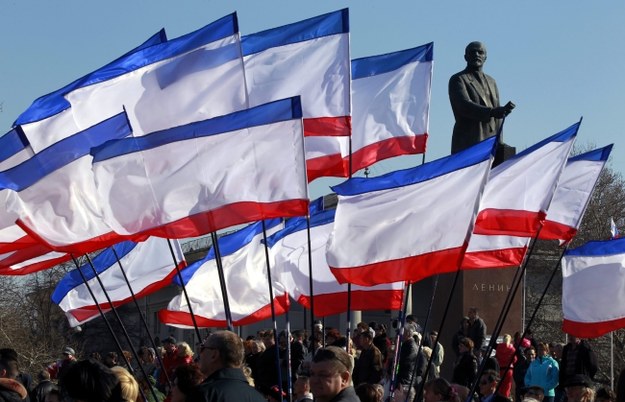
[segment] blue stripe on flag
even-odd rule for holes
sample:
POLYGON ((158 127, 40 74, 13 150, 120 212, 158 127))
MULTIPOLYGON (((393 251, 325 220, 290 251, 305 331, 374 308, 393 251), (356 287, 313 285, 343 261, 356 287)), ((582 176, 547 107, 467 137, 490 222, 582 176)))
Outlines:
POLYGON ((483 162, 492 156, 494 152, 494 148, 497 138, 493 136, 473 146, 448 157, 443 158, 412 168, 391 172, 382 176, 371 178, 353 178, 331 188, 339 195, 350 196, 374 191, 392 189, 422 182, 483 162))
POLYGON ((287 25, 244 36, 241 39, 241 43, 243 55, 246 56, 266 50, 270 48, 292 44, 326 36, 345 33, 349 33, 349 9, 343 9, 287 25))
POLYGON ((417 62, 429 62, 433 60, 433 41, 431 43, 410 49, 379 55, 361 58, 352 60, 351 64, 352 76, 352 80, 373 76, 396 70, 407 64, 417 62))
POLYGON ((237 112, 156 132, 143 136, 112 141, 93 148, 91 153, 94 157, 93 163, 135 152, 151 149, 174 142, 226 133, 238 130, 290 120, 302 118, 301 102, 299 96, 261 105, 237 112))
MULTIPOLYGON (((261 220, 243 228, 233 233, 223 236, 218 239, 220 254, 222 258, 232 254, 246 246, 258 235, 262 232, 263 227, 261 220)), ((212 246, 206 256, 201 260, 197 261, 186 268, 181 273, 184 282, 186 285, 198 269, 207 262, 215 259, 215 252, 212 246)), ((282 219, 272 219, 270 220, 265 220, 265 228, 268 230, 276 226, 282 222, 282 219)), ((173 280, 174 283, 181 287, 180 279, 177 275, 173 280)))
POLYGON ((155 34, 143 43, 105 66, 76 80, 60 89, 43 96, 35 100, 28 109, 19 116, 13 125, 18 125, 25 124, 41 120, 57 114, 72 106, 63 96, 74 90, 98 82, 96 78, 100 80, 105 79, 109 79, 124 73, 121 67, 126 59, 130 59, 132 54, 144 49, 167 41, 165 30, 161 29, 158 33, 155 34))
POLYGON ((608 146, 594 150, 569 158, 568 162, 578 161, 582 160, 589 161, 607 161, 613 147, 613 144, 608 145, 608 146))
MULTIPOLYGON (((307 229, 308 224, 306 218, 299 217, 290 220, 291 224, 287 225, 284 229, 267 238, 267 243, 269 247, 272 247, 281 240, 291 234, 307 229)), ((336 209, 329 209, 331 210, 320 211, 313 215, 311 215, 310 222, 310 228, 312 228, 328 224, 334 221, 336 209)))
POLYGON ((572 138, 576 136, 577 132, 578 132, 581 121, 541 141, 526 149, 512 157, 509 159, 514 159, 522 157, 538 149, 551 142, 565 142, 572 138))
POLYGON ((570 249, 565 252, 565 256, 576 256, 580 257, 585 256, 596 256, 596 257, 620 254, 624 254, 624 260, 625 258, 625 237, 601 241, 591 241, 575 249, 570 249))
MULTIPOLYGON (((75 288, 84 284, 83 278, 78 270, 74 269, 66 274, 59 282, 52 295, 51 298, 54 303, 59 304, 68 293, 75 288)), ((117 258, 111 247, 107 248, 95 257, 92 262, 98 274, 103 272, 117 264, 117 258)), ((139 244, 131 241, 124 241, 113 246, 120 260, 134 249, 139 244)), ((93 279, 95 276, 90 264, 83 264, 80 268, 87 280, 93 279)))
POLYGON ((12 129, 12 130, 3 135, 0 139, 0 162, 4 161, 14 155, 28 146, 28 142, 21 132, 17 129, 12 129))
POLYGON ((123 138, 129 135, 131 131, 126 113, 122 112, 98 124, 64 139, 52 145, 41 152, 13 168, 0 172, 0 188, 9 189, 20 191, 27 188, 52 172, 88 154, 92 147, 109 139, 123 138))

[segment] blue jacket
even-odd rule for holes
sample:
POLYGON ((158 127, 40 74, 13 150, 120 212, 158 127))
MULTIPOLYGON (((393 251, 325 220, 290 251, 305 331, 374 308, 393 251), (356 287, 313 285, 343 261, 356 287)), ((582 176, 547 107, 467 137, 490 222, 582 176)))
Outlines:
POLYGON ((555 396, 555 388, 559 382, 559 365, 551 356, 542 356, 531 362, 525 376, 525 387, 535 386, 539 386, 543 388, 545 396, 555 396))

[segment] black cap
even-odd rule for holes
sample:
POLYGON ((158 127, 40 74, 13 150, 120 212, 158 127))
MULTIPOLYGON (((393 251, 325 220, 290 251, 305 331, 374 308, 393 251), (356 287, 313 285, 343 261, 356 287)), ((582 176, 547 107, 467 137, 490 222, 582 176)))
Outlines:
POLYGON ((175 344, 177 343, 175 338, 172 336, 170 336, 166 338, 162 341, 162 343, 166 343, 175 344))

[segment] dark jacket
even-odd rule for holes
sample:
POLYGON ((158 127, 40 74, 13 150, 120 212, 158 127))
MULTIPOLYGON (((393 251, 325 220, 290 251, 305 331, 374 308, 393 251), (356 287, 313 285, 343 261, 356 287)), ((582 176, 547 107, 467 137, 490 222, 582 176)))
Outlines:
POLYGON ((5 378, 0 378, 0 402, 29 402, 28 393, 26 389, 21 383, 16 380, 5 378))
POLYGON ((222 368, 211 375, 187 396, 187 402, 266 402, 265 398, 258 392, 254 388, 249 385, 241 369, 239 368, 222 368))
POLYGON ((448 89, 451 106, 456 121, 454 127, 452 137, 452 154, 460 151, 496 134, 499 128, 500 121, 490 117, 492 108, 499 107, 499 94, 495 79, 483 73, 486 82, 482 84, 472 71, 466 69, 450 77, 448 89))
POLYGON ((402 342, 399 359, 399 367, 397 375, 397 383, 403 385, 408 385, 412 383, 413 386, 417 386, 422 380, 427 366, 427 360, 421 351, 419 351, 416 342, 412 338, 402 342))
POLYGON ((353 387, 348 387, 343 390, 333 398, 330 402, 360 402, 360 400, 355 391, 353 387))
POLYGON ((382 355, 378 348, 373 345, 368 349, 363 349, 358 359, 355 361, 353 375, 352 377, 354 385, 356 386, 362 383, 377 384, 381 381, 383 373, 383 360, 382 355))
POLYGON ((462 353, 456 362, 453 372, 452 382, 464 386, 471 388, 476 379, 478 366, 476 357, 469 351, 462 353))
POLYGON ((559 366, 560 368, 559 376, 560 384, 565 384, 569 374, 582 374, 587 376, 591 379, 593 379, 598 369, 596 356, 586 341, 582 340, 577 346, 575 356, 574 373, 567 373, 569 354, 573 346, 569 343, 563 347, 561 362, 559 366))
POLYGON ((479 350, 482 346, 484 342, 486 336, 487 328, 484 320, 479 317, 476 317, 475 321, 469 324, 468 332, 468 336, 474 343, 474 350, 479 350))
POLYGON ((49 380, 42 380, 30 393, 30 398, 31 402, 45 402, 45 398, 48 393, 52 390, 57 388, 56 384, 49 380))

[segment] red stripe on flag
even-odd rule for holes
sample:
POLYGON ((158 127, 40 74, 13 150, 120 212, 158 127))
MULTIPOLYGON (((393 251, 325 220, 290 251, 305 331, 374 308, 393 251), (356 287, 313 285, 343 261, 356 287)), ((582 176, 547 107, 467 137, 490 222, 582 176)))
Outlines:
POLYGON ((345 268, 329 267, 339 283, 350 283, 363 286, 369 286, 382 283, 389 283, 403 281, 416 282, 425 278, 438 274, 453 272, 457 270, 460 264, 466 246, 432 252, 411 257, 374 263, 357 267, 345 268))
POLYGON ((400 136, 391 138, 372 144, 370 144, 358 150, 352 154, 352 174, 360 170, 382 160, 402 155, 420 154, 425 153, 428 133, 414 136, 400 136))
MULTIPOLYGON (((384 310, 398 310, 401 308, 402 296, 402 290, 388 290, 381 290, 370 291, 360 290, 352 290, 351 295, 351 309, 359 311, 384 310)), ((323 317, 343 313, 347 311, 347 292, 337 292, 339 293, 321 294, 314 296, 315 310, 315 316, 323 317)), ((310 297, 302 295, 297 302, 306 308, 310 308, 310 297)))
POLYGON ((67 261, 72 257, 68 254, 64 255, 56 258, 38 262, 17 269, 13 269, 6 267, 0 268, 0 275, 25 275, 41 271, 62 263, 67 261))
POLYGON ((26 235, 10 243, 0 243, 0 254, 8 253, 9 252, 18 250, 37 245, 38 244, 37 240, 28 235, 26 235))
POLYGON ((335 154, 306 160, 307 172, 307 178, 309 183, 318 178, 323 177, 348 177, 348 162, 344 160, 340 154, 335 154))
POLYGON ((490 268, 507 268, 520 266, 526 253, 527 247, 522 247, 518 248, 513 248, 493 250, 488 250, 465 253, 461 269, 466 270, 490 268))
POLYGON ((341 116, 338 117, 303 118, 304 136, 351 136, 351 116, 341 116))
POLYGON ((173 222, 144 231, 142 235, 148 235, 176 239, 200 236, 215 231, 240 224, 267 219, 298 216, 305 216, 308 212, 309 201, 305 199, 296 199, 269 203, 247 202, 234 203, 209 211, 186 217, 173 222))
POLYGON ((539 238, 545 240, 562 240, 566 242, 570 241, 577 233, 577 229, 564 224, 548 220, 546 220, 543 225, 539 233, 539 238))
POLYGON ((599 337, 613 331, 620 329, 625 328, 625 318, 621 318, 609 321, 589 323, 571 321, 567 319, 563 319, 562 330, 566 333, 573 336, 581 338, 594 338, 599 337))
MULTIPOLYGON (((158 312, 159 319, 163 324, 178 325, 193 328, 194 324, 190 312, 163 310, 158 312)), ((246 325, 267 319, 271 317, 271 306, 267 305, 242 319, 233 321, 233 325, 236 326, 246 325)), ((208 318, 195 314, 195 319, 198 327, 227 327, 227 320, 217 320, 208 318)), ((288 293, 274 298, 274 305, 276 315, 284 314, 288 309, 289 306, 288 293)))
POLYGON ((540 227, 540 223, 545 219, 546 215, 543 211, 539 212, 519 210, 493 209, 486 209, 479 212, 475 225, 474 233, 484 235, 504 235, 524 237, 534 237, 540 227))

